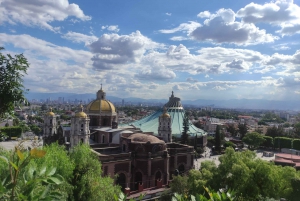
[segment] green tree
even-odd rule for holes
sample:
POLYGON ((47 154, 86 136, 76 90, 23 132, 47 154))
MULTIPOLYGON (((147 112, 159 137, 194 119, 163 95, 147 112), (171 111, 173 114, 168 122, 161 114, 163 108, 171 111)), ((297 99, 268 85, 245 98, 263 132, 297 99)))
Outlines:
POLYGON ((253 132, 246 134, 242 141, 248 145, 249 145, 249 149, 255 149, 259 147, 265 140, 264 137, 260 134, 256 132, 253 132))
POLYGON ((273 126, 274 127, 270 127, 267 129, 266 136, 267 136, 274 137, 272 138, 278 137, 283 135, 283 129, 281 127, 277 127, 273 126))
POLYGON ((120 194, 120 187, 113 185, 114 181, 109 177, 102 177, 101 165, 98 159, 96 154, 91 151, 89 146, 83 144, 83 145, 75 146, 70 155, 71 160, 74 162, 75 166, 73 173, 73 176, 70 183, 73 187, 72 193, 67 200, 72 200, 79 201, 83 200, 88 201, 101 200, 106 201, 110 201, 114 199, 114 194, 120 194))
MULTIPOLYGON (((9 54, 5 55, 0 52, 0 109, 0 117, 3 117, 7 113, 12 114, 14 107, 15 102, 22 102, 26 101, 24 94, 26 90, 23 85, 23 78, 26 73, 29 66, 26 58, 22 54, 16 55, 14 57, 9 54)), ((5 48, 0 47, 0 51, 5 48)))
POLYGON ((221 140, 220 127, 218 124, 216 128, 215 141, 215 150, 220 153, 221 151, 221 140))
POLYGON ((235 127, 235 126, 230 124, 227 128, 227 131, 231 133, 232 136, 236 136, 237 132, 237 131, 235 127))
POLYGON ((17 118, 14 118, 13 121, 13 126, 18 126, 20 122, 21 121, 17 118))
POLYGON ((248 131, 247 124, 239 124, 238 127, 238 132, 239 132, 241 137, 239 138, 243 139, 244 135, 245 136, 248 131))
POLYGON ((300 137, 300 123, 296 123, 294 126, 294 132, 295 136, 300 137))
POLYGON ((183 131, 181 137, 181 143, 184 144, 188 144, 189 140, 189 133, 188 135, 189 127, 189 120, 187 115, 186 112, 183 118, 183 131))
POLYGON ((188 177, 184 175, 185 176, 181 176, 180 175, 176 176, 173 176, 173 178, 171 184, 170 183, 171 190, 173 193, 177 193, 185 195, 188 195, 189 188, 188 187, 188 177))

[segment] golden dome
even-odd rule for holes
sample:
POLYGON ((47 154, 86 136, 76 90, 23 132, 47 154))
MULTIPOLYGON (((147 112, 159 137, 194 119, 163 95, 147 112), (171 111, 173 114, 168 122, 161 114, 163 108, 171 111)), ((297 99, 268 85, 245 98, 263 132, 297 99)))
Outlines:
POLYGON ((166 118, 170 118, 170 115, 167 113, 163 113, 161 116, 161 117, 166 118))
POLYGON ((102 100, 96 99, 98 100, 95 100, 91 102, 87 105, 86 111, 91 112, 99 112, 100 104, 99 100, 100 101, 101 101, 101 112, 116 112, 115 107, 111 102, 106 100, 102 100))
POLYGON ((161 114, 161 117, 166 118, 170 118, 170 116, 167 112, 167 108, 165 106, 164 109, 162 116, 161 114))
POLYGON ((87 114, 83 112, 79 112, 74 115, 77 117, 86 118, 87 116, 87 114))
POLYGON ((84 106, 80 105, 81 111, 75 114, 76 117, 85 118, 87 117, 86 113, 83 112, 83 107, 84 106))
POLYGON ((47 116, 54 116, 56 115, 52 112, 52 108, 50 108, 50 110, 47 114, 47 116))

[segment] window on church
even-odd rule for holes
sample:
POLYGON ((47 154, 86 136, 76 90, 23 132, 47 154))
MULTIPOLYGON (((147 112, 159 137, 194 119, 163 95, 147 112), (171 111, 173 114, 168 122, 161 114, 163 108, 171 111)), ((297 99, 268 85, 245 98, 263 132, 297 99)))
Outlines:
POLYGON ((50 121, 50 124, 52 124, 52 118, 50 121))
POLYGON ((83 127, 83 124, 81 124, 81 127, 83 127))

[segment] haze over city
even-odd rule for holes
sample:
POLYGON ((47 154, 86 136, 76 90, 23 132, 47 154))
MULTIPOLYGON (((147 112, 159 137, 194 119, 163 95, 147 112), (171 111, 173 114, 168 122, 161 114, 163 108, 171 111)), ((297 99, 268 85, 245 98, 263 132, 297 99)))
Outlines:
POLYGON ((300 57, 299 45, 300 21, 300 0, 290 1, 245 1, 171 1, 131 1, 73 1, 61 0, 54 4, 51 0, 33 1, 1 0, 0 5, 0 46, 5 47, 4 53, 18 54, 23 53, 29 61, 30 67, 24 80, 25 87, 32 92, 55 93, 93 93, 99 89, 101 82, 108 95, 123 98, 129 97, 166 99, 172 90, 184 100, 209 99, 213 100, 228 99, 300 100, 300 75, 299 71, 300 57))

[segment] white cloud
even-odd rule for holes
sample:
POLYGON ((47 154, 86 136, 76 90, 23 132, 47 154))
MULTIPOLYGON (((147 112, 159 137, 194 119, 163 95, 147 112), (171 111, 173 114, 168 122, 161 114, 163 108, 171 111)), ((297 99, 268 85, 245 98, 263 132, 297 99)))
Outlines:
POLYGON ((189 23, 183 23, 179 25, 179 26, 172 29, 168 29, 160 30, 158 31, 165 34, 169 34, 181 31, 184 32, 188 33, 188 34, 190 33, 198 27, 202 25, 197 22, 191 21, 187 22, 189 23))
POLYGON ((52 31, 59 31, 60 27, 53 27, 50 23, 54 21, 63 21, 69 17, 75 17, 83 21, 92 19, 90 17, 85 15, 82 11, 77 4, 69 4, 68 0, 60 0, 56 1, 48 0, 40 0, 36 1, 28 0, 0 0, 0 24, 7 22, 11 24, 15 24, 19 23, 23 24, 27 26, 38 26, 42 28, 51 30, 52 31))
POLYGON ((197 16, 197 17, 202 18, 209 18, 211 15, 212 14, 208 11, 203 11, 205 12, 200 12, 197 16))
POLYGON ((271 1, 270 3, 266 3, 262 5, 254 3, 250 3, 243 8, 238 11, 237 14, 238 17, 242 18, 243 22, 248 23, 270 23, 279 26, 283 29, 277 31, 283 35, 291 35, 297 33, 299 33, 300 29, 299 23, 300 17, 300 7, 296 4, 294 4, 293 0, 278 0, 276 1, 271 1))
POLYGON ((177 91, 178 90, 182 90, 182 87, 180 85, 176 84, 177 85, 174 85, 172 89, 177 91))
POLYGON ((227 89, 224 87, 219 86, 216 86, 212 88, 218 91, 223 91, 227 89))
POLYGON ((189 38, 188 37, 178 36, 174 36, 170 38, 170 40, 175 41, 180 41, 189 40, 189 38))
POLYGON ((94 68, 104 70, 112 69, 116 68, 120 64, 133 63, 138 63, 143 55, 147 50, 154 49, 160 45, 152 41, 148 38, 144 36, 138 31, 137 31, 129 35, 107 34, 103 34, 98 40, 90 44, 89 47, 94 54, 92 59, 94 68))
POLYGON ((164 13, 168 16, 171 16, 173 14, 171 13, 164 13))
POLYGON ((190 77, 189 77, 186 79, 186 81, 191 83, 200 82, 196 79, 194 79, 190 77))
POLYGON ((190 35, 193 39, 201 41, 210 41, 214 43, 233 43, 237 45, 250 45, 262 43, 266 43, 273 42, 279 38, 270 34, 267 34, 265 30, 261 30, 253 24, 242 23, 235 20, 235 13, 230 9, 221 9, 216 12, 216 14, 211 14, 210 18, 205 20, 203 26, 197 28, 190 33, 190 35))
POLYGON ((141 80, 160 80, 158 81, 169 80, 173 79, 177 76, 176 75, 172 70, 168 69, 163 66, 159 66, 161 67, 154 67, 150 68, 150 67, 145 69, 141 71, 137 74, 136 73, 135 77, 141 80))
POLYGON ((100 28, 104 30, 105 29, 112 32, 119 32, 120 28, 119 30, 118 25, 109 25, 111 26, 105 25, 107 26, 103 26, 100 28))
POLYGON ((98 38, 96 36, 92 35, 87 35, 80 33, 69 31, 69 32, 63 35, 62 34, 62 38, 64 38, 71 41, 75 43, 85 43, 83 44, 87 45, 97 40, 98 38))

